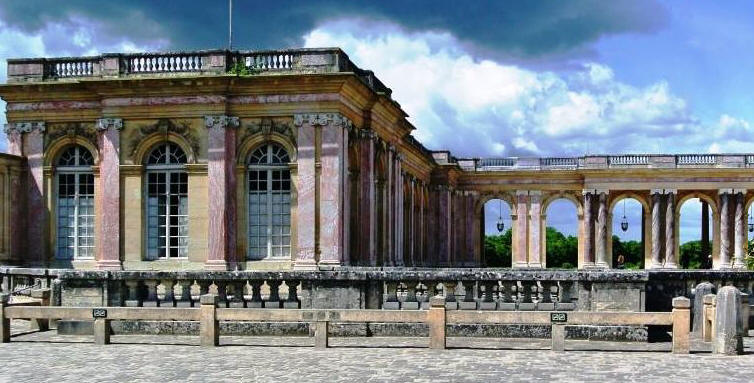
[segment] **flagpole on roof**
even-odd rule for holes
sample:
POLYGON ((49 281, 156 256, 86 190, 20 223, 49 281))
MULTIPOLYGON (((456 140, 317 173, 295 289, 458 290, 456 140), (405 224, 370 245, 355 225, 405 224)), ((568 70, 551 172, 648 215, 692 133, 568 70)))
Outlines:
POLYGON ((232 16, 233 4, 232 0, 229 0, 229 28, 228 49, 232 51, 232 16))

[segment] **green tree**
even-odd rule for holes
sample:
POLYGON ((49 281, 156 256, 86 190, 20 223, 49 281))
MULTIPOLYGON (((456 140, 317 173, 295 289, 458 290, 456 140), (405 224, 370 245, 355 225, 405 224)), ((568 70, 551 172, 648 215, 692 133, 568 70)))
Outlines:
POLYGON ((484 252, 487 267, 511 267, 512 263, 512 250, 511 246, 512 242, 512 230, 510 228, 502 234, 496 235, 485 235, 484 252))
POLYGON ((644 258, 642 242, 633 240, 622 242, 618 236, 613 235, 612 240, 612 244, 613 264, 617 267, 617 260, 620 255, 623 255, 624 259, 624 268, 629 269, 639 269, 643 268, 644 258))
POLYGON ((688 269, 700 269, 709 268, 708 261, 708 254, 702 254, 701 240, 696 240, 694 241, 690 241, 680 245, 680 267, 688 269))
POLYGON ((566 236, 553 227, 546 227, 546 262, 548 267, 553 268, 558 268, 569 269, 576 268, 578 263, 578 238, 575 236, 566 236))

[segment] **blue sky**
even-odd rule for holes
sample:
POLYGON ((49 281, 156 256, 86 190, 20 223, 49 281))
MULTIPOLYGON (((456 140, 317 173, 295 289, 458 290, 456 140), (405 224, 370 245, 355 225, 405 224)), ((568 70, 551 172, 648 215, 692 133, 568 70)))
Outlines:
MULTIPOLYGON (((416 127, 415 136, 431 149, 449 149, 459 156, 580 155, 585 153, 712 152, 753 152, 754 134, 754 75, 750 72, 754 65, 754 3, 745 1, 590 0, 556 1, 473 1, 435 0, 352 2, 325 0, 266 2, 235 0, 234 34, 237 48, 252 49, 315 46, 341 46, 359 66, 372 69, 392 90, 416 127)), ((7 57, 79 55, 121 51, 225 48, 227 37, 227 3, 223 1, 151 1, 107 2, 88 0, 4 0, 0 5, 0 81, 4 80, 7 57)), ((682 240, 694 237, 696 218, 682 221, 682 240)), ((692 202, 683 211, 699 210, 692 202)), ((0 135, 0 150, 6 146, 5 137, 0 135)), ((552 214, 552 221, 570 214, 552 214)))

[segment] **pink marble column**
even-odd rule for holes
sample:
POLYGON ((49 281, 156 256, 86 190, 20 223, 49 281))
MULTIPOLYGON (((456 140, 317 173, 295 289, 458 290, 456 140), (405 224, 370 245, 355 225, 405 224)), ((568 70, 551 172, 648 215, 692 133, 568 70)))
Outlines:
MULTIPOLYGON (((10 222, 14 223, 9 226, 9 261, 13 264, 23 264, 23 255, 26 254, 26 226, 27 218, 25 206, 26 202, 26 191, 24 187, 25 174, 19 169, 10 169, 10 173, 8 177, 8 189, 10 200, 10 222)), ((17 156, 23 156, 23 137, 22 133, 16 126, 16 124, 8 124, 5 129, 8 142, 8 153, 17 156)))
POLYGON ((334 114, 327 118, 327 124, 322 124, 321 157, 321 172, 319 178, 320 191, 319 196, 319 224, 320 236, 319 240, 320 252, 319 264, 326 266, 342 266, 347 258, 345 240, 347 235, 344 224, 347 219, 347 209, 345 197, 348 167, 347 163, 348 131, 351 127, 351 121, 338 114, 334 114))
POLYGON ((542 216, 541 209, 541 191, 529 191, 529 233, 528 266, 534 268, 542 268, 543 265, 541 259, 541 241, 542 237, 541 228, 541 220, 542 216))
POLYGON ((516 191, 516 230, 513 240, 516 241, 517 246, 517 250, 516 254, 513 254, 513 267, 528 267, 527 253, 528 247, 527 248, 528 216, 528 191, 524 190, 516 191))
POLYGON ((665 190, 666 193, 665 197, 666 201, 665 224, 665 255, 664 268, 678 268, 678 265, 676 261, 675 252, 676 245, 675 238, 675 190, 665 190))
POLYGON ((719 268, 722 269, 728 269, 732 267, 731 262, 730 235, 730 209, 731 189, 721 189, 719 193, 720 197, 720 254, 719 261, 720 259, 719 268))
POLYGON ((452 199, 452 191, 446 186, 442 185, 438 187, 437 195, 438 197, 438 204, 436 228, 436 233, 437 237, 434 238, 437 242, 436 266, 449 266, 452 260, 451 255, 452 226, 451 223, 452 199))
POLYGON ((236 146, 236 128, 239 123, 238 117, 218 116, 205 116, 205 125, 208 130, 208 191, 209 203, 208 220, 209 224, 208 241, 208 250, 205 269, 210 270, 226 270, 238 265, 235 255, 235 218, 236 206, 235 201, 236 191, 235 160, 236 146))
POLYGON ((15 126, 15 124, 8 124, 5 130, 8 142, 7 150, 8 154, 10 154, 18 156, 22 156, 22 144, 23 146, 22 138, 22 134, 15 126))
POLYGON ((384 216, 385 238, 385 245, 383 250, 385 253, 383 256, 383 265, 391 267, 395 265, 394 250, 394 224, 393 220, 394 214, 394 164, 395 149, 391 145, 386 152, 387 158, 387 172, 385 186, 385 212, 384 216))
POLYGON ((377 264, 376 241, 377 237, 376 230, 376 220, 375 205, 377 197, 375 191, 375 136, 373 131, 369 130, 361 130, 359 142, 360 167, 359 176, 359 208, 359 248, 360 252, 359 257, 362 262, 375 267, 377 264))
POLYGON ((734 226, 734 252, 733 268, 740 269, 746 269, 745 256, 745 245, 747 237, 747 228, 745 208, 745 189, 733 189, 735 205, 734 226))
POLYGON ((418 234, 419 241, 417 250, 418 254, 419 264, 423 266, 427 265, 427 245, 425 240, 427 231, 426 229, 427 223, 427 211, 425 207, 427 204, 426 200, 427 192, 427 186, 421 181, 419 188, 419 205, 418 234))
POLYGON ((121 245, 120 240, 120 159, 119 155, 120 143, 120 131, 123 125, 122 120, 117 118, 105 118, 98 120, 97 127, 99 131, 98 138, 99 164, 99 188, 96 200, 100 208, 100 214, 97 218, 97 247, 96 252, 97 268, 107 270, 118 270, 122 269, 120 254, 121 245))
POLYGON ((652 220, 651 223, 651 255, 652 263, 649 268, 662 268, 661 253, 661 249, 662 245, 660 236, 661 230, 661 209, 662 205, 661 190, 652 190, 651 211, 652 220))
POLYGON ((416 248, 415 244, 417 243, 416 218, 416 179, 412 177, 410 179, 410 190, 409 197, 408 226, 409 230, 406 237, 408 253, 406 254, 409 266, 417 266, 416 257, 416 248))
POLYGON ((394 163, 395 161, 395 184, 394 188, 395 192, 395 209, 394 226, 395 230, 394 239, 394 249, 395 265, 399 267, 404 266, 403 249, 403 245, 404 235, 403 231, 404 227, 403 223, 404 207, 404 195, 403 174, 401 160, 402 162, 402 156, 400 153, 396 153, 394 163))
POLYGON ((598 191, 598 208, 597 221, 595 227, 595 257, 596 261, 595 266, 602 268, 609 268, 607 257, 607 191, 598 191))
POLYGON ((594 230, 593 207, 593 192, 584 190, 583 192, 584 202, 584 212, 583 216, 584 234, 583 241, 584 243, 583 268, 590 268, 595 266, 595 260, 593 251, 594 247, 594 230))
POLYGON ((43 170, 44 148, 44 136, 45 126, 44 122, 33 122, 31 123, 17 123, 16 127, 25 134, 22 147, 23 156, 27 158, 27 199, 26 212, 27 216, 26 257, 24 261, 28 266, 37 267, 46 267, 48 263, 46 246, 47 240, 46 235, 48 222, 46 221, 47 213, 44 202, 44 187, 43 170))
POLYGON ((315 219, 316 197, 315 148, 315 132, 311 115, 295 115, 294 124, 298 128, 297 141, 297 178, 296 187, 297 209, 296 219, 297 243, 297 252, 294 268, 299 269, 316 269, 315 227, 317 223, 315 219))
POLYGON ((474 229, 476 222, 474 218, 474 207, 476 199, 476 195, 475 192, 467 192, 466 196, 465 217, 465 256, 468 266, 480 266, 479 260, 475 258, 475 254, 474 250, 475 244, 475 229, 474 229))

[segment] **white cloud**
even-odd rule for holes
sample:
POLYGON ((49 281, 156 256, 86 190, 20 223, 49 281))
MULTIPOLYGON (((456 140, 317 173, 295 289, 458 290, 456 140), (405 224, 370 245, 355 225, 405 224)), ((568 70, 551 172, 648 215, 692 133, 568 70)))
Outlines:
POLYGON ((618 81, 612 69, 604 65, 591 62, 582 63, 580 70, 569 72, 536 71, 510 64, 475 58, 450 34, 431 32, 409 33, 392 24, 339 20, 323 24, 303 37, 307 47, 340 46, 360 66, 374 70, 380 79, 394 90, 393 96, 409 114, 417 130, 414 135, 431 149, 449 149, 459 156, 512 155, 547 155, 582 154, 588 150, 592 152, 640 152, 705 150, 710 142, 689 139, 700 131, 701 126, 683 99, 673 94, 668 84, 661 80, 644 87, 637 87, 618 81))
MULTIPOLYGON (((0 19, 0 83, 5 83, 7 74, 7 58, 45 57, 87 55, 94 55, 104 52, 128 52, 143 51, 159 49, 167 45, 166 41, 160 40, 144 44, 137 44, 123 37, 110 37, 103 35, 98 24, 84 18, 76 17, 62 23, 50 23, 43 29, 34 33, 27 33, 7 26, 0 19)), ((5 102, 0 99, 0 127, 7 123, 5 112, 5 102)), ((0 128, 0 151, 6 151, 7 141, 5 135, 0 128)))

